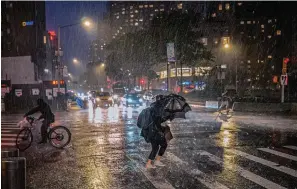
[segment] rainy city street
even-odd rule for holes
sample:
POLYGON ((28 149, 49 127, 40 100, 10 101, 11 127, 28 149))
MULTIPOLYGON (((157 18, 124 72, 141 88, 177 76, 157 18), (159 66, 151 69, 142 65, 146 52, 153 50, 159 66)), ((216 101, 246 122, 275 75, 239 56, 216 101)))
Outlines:
MULTIPOLYGON (((202 108, 195 108, 186 114, 187 119, 177 119, 173 120, 170 127, 174 137, 170 142, 162 160, 161 161, 167 166, 154 169, 146 170, 145 166, 151 147, 140 135, 140 130, 136 125, 137 118, 142 108, 122 107, 115 106, 106 109, 98 108, 94 111, 92 109, 86 110, 72 110, 68 112, 57 112, 56 116, 59 123, 68 127, 72 133, 72 141, 69 147, 63 150, 55 149, 48 144, 37 145, 36 143, 23 153, 27 160, 27 182, 28 188, 50 189, 61 188, 107 188, 217 188, 297 188, 297 130, 296 117, 279 115, 261 115, 242 113, 232 113, 232 116, 217 116, 217 113, 207 111, 202 108)), ((22 119, 22 115, 2 115, 2 147, 10 143, 4 139, 9 132, 9 127, 14 132, 13 123, 22 119)))

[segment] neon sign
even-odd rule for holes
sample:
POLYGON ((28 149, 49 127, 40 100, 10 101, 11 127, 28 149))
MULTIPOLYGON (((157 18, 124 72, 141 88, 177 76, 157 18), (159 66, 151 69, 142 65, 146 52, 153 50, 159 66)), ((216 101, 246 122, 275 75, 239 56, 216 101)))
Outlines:
POLYGON ((35 23, 33 21, 30 21, 26 22, 22 22, 22 26, 24 27, 27 26, 31 26, 35 23))

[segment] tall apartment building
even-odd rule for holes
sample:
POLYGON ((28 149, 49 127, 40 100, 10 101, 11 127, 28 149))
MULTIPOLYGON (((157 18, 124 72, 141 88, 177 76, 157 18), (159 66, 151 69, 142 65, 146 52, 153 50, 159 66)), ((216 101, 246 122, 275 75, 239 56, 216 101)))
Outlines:
POLYGON ((1 12, 2 16, 1 23, 1 57, 31 56, 36 68, 36 74, 35 78, 41 78, 45 64, 45 51, 44 38, 43 38, 45 30, 45 1, 33 2, 28 2, 3 1, 1 4, 1 12))

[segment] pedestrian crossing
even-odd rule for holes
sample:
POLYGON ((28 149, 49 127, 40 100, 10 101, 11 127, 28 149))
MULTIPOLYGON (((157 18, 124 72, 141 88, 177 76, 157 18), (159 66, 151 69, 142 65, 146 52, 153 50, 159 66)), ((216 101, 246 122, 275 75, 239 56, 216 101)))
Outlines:
POLYGON ((18 122, 15 120, 2 120, 1 123, 1 147, 15 147, 16 138, 18 133, 19 133, 20 129, 17 125, 18 122))
MULTIPOLYGON (((234 188, 234 186, 230 186, 228 181, 215 174, 220 175, 220 172, 227 172, 231 174, 235 174, 240 178, 236 182, 251 183, 255 184, 255 186, 251 187, 247 184, 238 188, 261 188, 274 189, 297 188, 297 164, 294 164, 297 157, 297 146, 289 145, 291 146, 286 145, 279 148, 256 148, 253 154, 249 153, 242 149, 233 149, 229 148, 222 151, 227 155, 223 156, 218 153, 209 152, 206 150, 196 150, 192 152, 193 154, 189 157, 183 156, 177 151, 179 151, 177 147, 169 147, 163 158, 163 163, 165 163, 167 168, 169 168, 174 164, 176 167, 190 176, 205 187, 212 189, 223 189, 234 188), (205 168, 195 167, 195 162, 200 162, 200 159, 207 159, 205 164, 214 164, 223 169, 218 171, 205 168), (293 166, 287 167, 283 162, 278 164, 278 156, 290 162, 293 162, 293 166), (288 153, 280 152, 282 149, 286 149, 288 153), (252 168, 254 165, 260 172, 252 168), (233 159, 241 159, 237 161, 233 159), (240 161, 245 163, 239 163, 240 161)), ((135 163, 135 167, 141 171, 156 188, 176 188, 174 181, 170 182, 168 178, 164 177, 164 183, 160 185, 160 179, 154 179, 150 172, 155 170, 146 170, 144 167, 147 155, 151 149, 140 148, 140 153, 133 155, 134 154, 127 155, 128 159, 135 163)), ((156 168, 160 170, 165 168, 156 168)), ((207 167, 209 165, 203 165, 207 167)), ((201 188, 197 186, 196 188, 201 188)))

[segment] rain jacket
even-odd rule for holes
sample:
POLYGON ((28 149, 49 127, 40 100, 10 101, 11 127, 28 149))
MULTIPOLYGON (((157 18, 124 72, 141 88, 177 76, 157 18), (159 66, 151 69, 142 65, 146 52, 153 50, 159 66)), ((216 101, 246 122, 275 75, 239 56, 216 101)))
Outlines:
POLYGON ((161 126, 161 123, 165 121, 163 117, 162 119, 162 110, 158 103, 156 103, 152 105, 152 106, 145 109, 141 112, 138 118, 137 125, 140 128, 142 128, 141 132, 141 136, 144 137, 145 141, 148 143, 149 143, 153 140, 157 140, 164 136, 165 130, 165 128, 161 126))
POLYGON ((49 121, 54 122, 55 118, 54 114, 53 114, 49 105, 43 101, 38 103, 38 106, 35 107, 25 114, 24 117, 26 117, 33 114, 37 112, 41 112, 41 117, 40 115, 39 119, 43 119, 42 118, 49 121))

